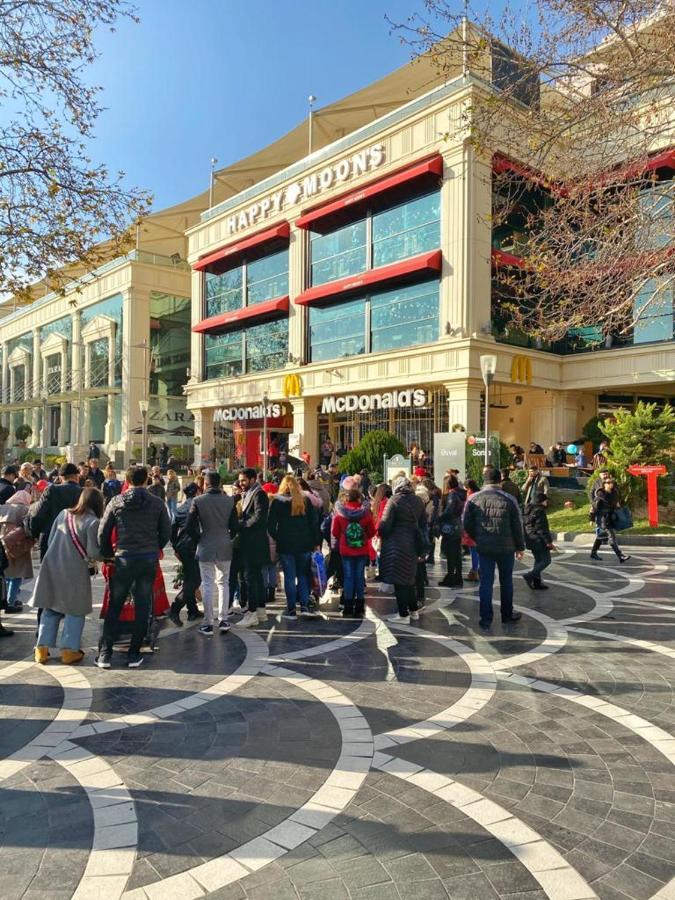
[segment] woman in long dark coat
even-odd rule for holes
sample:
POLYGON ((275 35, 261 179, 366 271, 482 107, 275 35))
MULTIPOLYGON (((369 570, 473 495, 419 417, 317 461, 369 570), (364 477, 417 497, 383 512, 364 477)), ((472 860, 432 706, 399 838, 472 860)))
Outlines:
POLYGON ((407 477, 399 476, 392 481, 393 493, 386 506, 379 521, 378 532, 382 542, 380 554, 380 581, 394 585, 399 612, 389 618, 392 622, 406 624, 419 618, 415 587, 418 560, 425 557, 426 550, 424 538, 424 530, 426 523, 425 504, 415 492, 407 477))

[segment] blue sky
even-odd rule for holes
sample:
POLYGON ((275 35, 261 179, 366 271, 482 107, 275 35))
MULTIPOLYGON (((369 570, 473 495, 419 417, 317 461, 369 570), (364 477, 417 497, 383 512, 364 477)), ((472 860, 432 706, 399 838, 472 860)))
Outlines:
POLYGON ((295 125, 306 114, 308 93, 316 94, 320 107, 366 85, 409 60, 412 53, 389 28, 385 15, 399 22, 421 8, 421 0, 151 0, 136 0, 141 24, 123 23, 116 33, 100 32, 96 43, 102 55, 90 72, 91 81, 103 86, 102 104, 107 108, 98 121, 92 155, 115 170, 124 169, 129 183, 152 190, 156 209, 176 203, 207 188, 210 157, 216 156, 221 167, 267 144, 295 125))

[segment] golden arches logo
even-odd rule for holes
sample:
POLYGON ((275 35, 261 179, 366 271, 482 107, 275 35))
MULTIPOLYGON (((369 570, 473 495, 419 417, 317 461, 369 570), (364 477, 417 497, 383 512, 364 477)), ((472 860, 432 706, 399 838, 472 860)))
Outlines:
POLYGON ((296 374, 288 374, 284 377, 283 384, 283 396, 287 398, 302 396, 302 382, 300 377, 296 374))
POLYGON ((531 359, 520 355, 513 358, 511 369, 511 381, 530 384, 532 379, 532 372, 531 359))

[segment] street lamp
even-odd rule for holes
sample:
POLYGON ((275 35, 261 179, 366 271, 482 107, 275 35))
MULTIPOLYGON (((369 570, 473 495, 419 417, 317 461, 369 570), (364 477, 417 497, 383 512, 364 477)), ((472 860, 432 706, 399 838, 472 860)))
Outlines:
POLYGON ((149 408, 149 399, 141 399, 139 402, 139 407, 142 418, 142 464, 144 467, 147 463, 147 416, 149 408))
POLYGON ((489 452, 489 389, 494 379, 497 365, 497 357, 493 354, 489 354, 480 356, 480 363, 482 376, 485 386, 485 444, 484 465, 489 465, 490 459, 489 452))

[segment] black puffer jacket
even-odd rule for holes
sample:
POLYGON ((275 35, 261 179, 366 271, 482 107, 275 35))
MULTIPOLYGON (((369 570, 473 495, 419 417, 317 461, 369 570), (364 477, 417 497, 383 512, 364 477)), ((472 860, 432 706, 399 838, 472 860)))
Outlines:
POLYGON ((31 533, 34 538, 40 537, 40 558, 43 558, 47 550, 49 538, 52 526, 61 511, 73 507, 78 502, 82 489, 78 484, 70 482, 58 485, 51 485, 45 490, 36 504, 29 520, 31 533))
POLYGON ((496 485, 488 484, 468 499, 464 511, 464 530, 475 541, 479 554, 494 557, 516 552, 522 552, 525 548, 523 529, 519 508, 514 498, 502 490, 496 485))
POLYGON ((275 495, 271 500, 267 525, 268 532, 272 539, 276 541, 278 553, 301 553, 310 552, 321 543, 321 538, 317 512, 310 500, 305 496, 305 514, 296 516, 291 515, 291 499, 289 495, 275 495))
POLYGON ((157 556, 169 540, 171 532, 171 524, 165 504, 142 487, 134 487, 113 499, 106 508, 100 524, 98 536, 103 556, 108 559, 114 555, 128 557, 157 556), (113 528, 117 531, 115 549, 112 545, 113 528))
POLYGON ((424 501, 408 486, 398 491, 388 501, 379 522, 378 531, 382 539, 379 573, 382 581, 389 584, 415 585, 418 557, 425 553, 424 532, 427 526, 424 501))
POLYGON ((525 505, 523 520, 526 546, 532 550, 542 548, 552 543, 552 536, 550 532, 545 508, 539 504, 533 503, 525 505))
POLYGON ((621 498, 618 490, 615 486, 610 492, 603 488, 594 492, 592 503, 593 511, 596 523, 600 526, 606 528, 613 528, 614 524, 614 514, 616 510, 621 504, 621 498))

